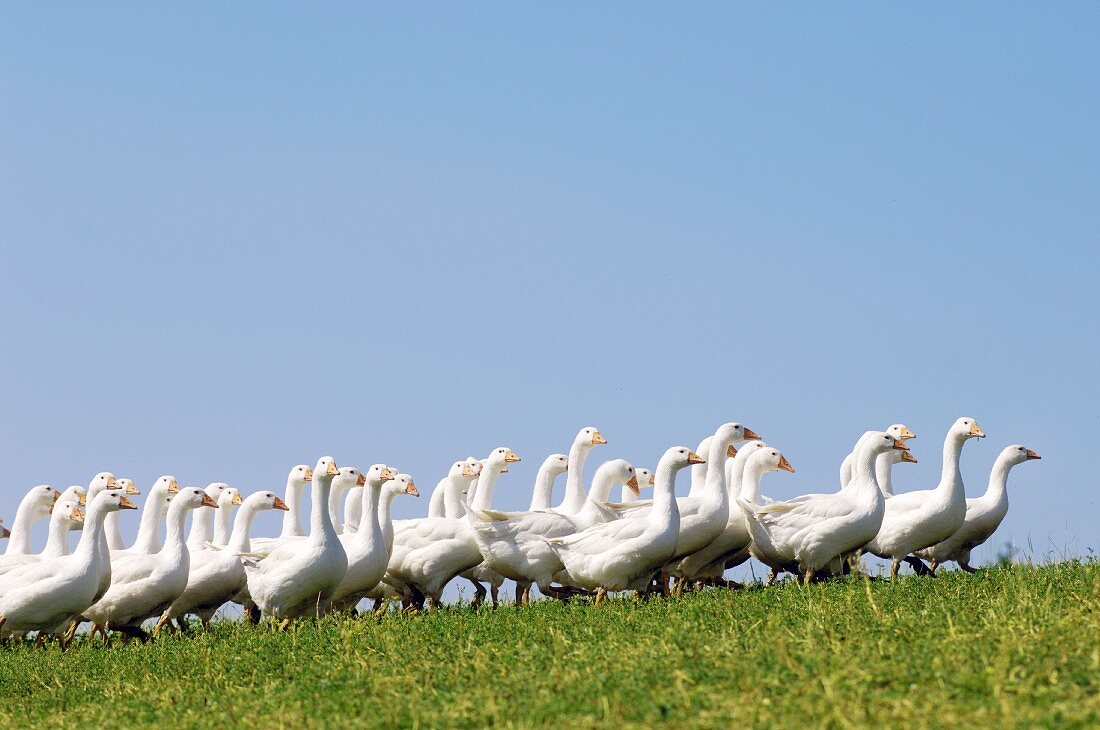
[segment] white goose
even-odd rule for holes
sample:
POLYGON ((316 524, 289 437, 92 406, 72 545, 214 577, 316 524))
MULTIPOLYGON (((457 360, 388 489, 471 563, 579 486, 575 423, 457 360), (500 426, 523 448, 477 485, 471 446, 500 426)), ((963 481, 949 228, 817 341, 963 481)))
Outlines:
POLYGON ((596 427, 585 427, 578 432, 570 449, 568 457, 569 469, 567 475, 566 490, 562 501, 554 510, 566 514, 572 514, 580 510, 585 506, 586 494, 583 481, 583 471, 588 454, 594 446, 608 443, 596 427))
POLYGON ((965 572, 976 572, 969 562, 971 550, 986 541, 996 530, 1008 511, 1007 478, 1011 468, 1026 461, 1041 459, 1040 455, 1022 445, 1007 446, 997 458, 991 472, 986 492, 980 497, 966 500, 966 513, 963 525, 948 538, 934 545, 916 552, 917 557, 930 561, 930 569, 934 572, 939 565, 948 561, 955 561, 965 572))
POLYGON ((68 536, 71 529, 79 529, 83 522, 83 514, 77 501, 60 497, 52 506, 49 522, 47 541, 43 552, 34 554, 7 555, 0 557, 0 576, 25 565, 59 557, 69 554, 68 536))
MULTIPOLYGON (((840 483, 841 487, 847 486, 851 480, 854 470, 855 448, 850 452, 842 462, 840 469, 840 483)), ((917 437, 908 427, 903 424, 894 424, 884 430, 885 432, 906 444, 909 440, 917 437)), ((885 490, 889 489, 889 485, 882 485, 880 474, 880 488, 884 489, 887 497, 893 493, 885 490)), ((903 454, 909 452, 897 452, 903 454)))
POLYGON ((644 519, 623 519, 597 524, 581 532, 547 541, 565 567, 559 579, 568 584, 595 591, 597 605, 607 592, 630 589, 640 590, 648 585, 654 573, 675 555, 680 523, 678 505, 674 495, 676 472, 702 459, 685 446, 668 448, 657 465, 653 504, 644 519))
MULTIPOLYGON (((90 505, 84 530, 74 553, 27 565, 0 578, 0 639, 11 633, 35 631, 53 634, 92 604, 96 596, 103 571, 110 571, 109 563, 104 561, 98 546, 104 539, 104 517, 112 510, 133 509, 134 505, 119 491, 108 491, 97 496, 90 505)), ((68 644, 69 637, 62 639, 62 649, 68 644)))
MULTIPOLYGON (((189 549, 194 550, 202 549, 213 541, 215 512, 202 511, 195 514, 192 520, 191 528, 186 541, 189 549)), ((203 491, 214 501, 216 508, 224 491, 229 488, 229 484, 218 482, 208 484, 203 491)))
POLYGON ((346 609, 353 608, 356 603, 378 585, 385 573, 392 547, 392 525, 390 507, 394 498, 400 493, 419 497, 419 493, 411 476, 403 473, 387 478, 390 473, 385 465, 375 464, 368 471, 362 493, 361 519, 357 532, 342 534, 341 539, 348 556, 348 568, 343 579, 334 592, 332 601, 346 609))
POLYGON ((878 455, 892 448, 903 449, 909 448, 885 432, 877 432, 874 438, 865 439, 857 452, 856 472, 851 489, 762 506, 737 498, 747 519, 753 542, 750 549, 753 555, 773 569, 768 582, 772 582, 779 569, 804 572, 805 582, 809 583, 817 570, 823 568, 835 557, 858 548, 877 532, 882 521, 884 499, 875 478, 875 461, 878 455))
MULTIPOLYGON (((175 478, 170 475, 163 475, 157 479, 151 489, 141 511, 138 533, 134 543, 130 548, 119 550, 112 549, 112 553, 152 554, 160 551, 163 546, 163 542, 160 536, 160 526, 167 513, 172 496, 180 492, 180 488, 175 478)), ((126 489, 125 480, 119 480, 119 487, 126 489)))
MULTIPOLYGON (((130 637, 137 637, 144 641, 149 638, 140 625, 146 620, 161 615, 187 587, 190 554, 184 539, 185 522, 189 511, 202 507, 216 507, 216 502, 201 490, 193 487, 182 489, 173 499, 168 510, 166 539, 161 550, 154 554, 132 553, 116 553, 111 556, 111 584, 105 595, 84 611, 84 616, 104 631, 114 629, 130 637)), ((162 617, 154 630, 154 637, 167 620, 162 617)))
POLYGON ((359 488, 365 483, 362 472, 356 467, 340 467, 340 473, 333 481, 328 506, 330 517, 337 534, 345 533, 344 522, 341 518, 341 508, 344 503, 344 497, 347 496, 349 502, 357 502, 361 505, 363 497, 359 488))
POLYGON ((246 576, 240 555, 251 550, 250 533, 253 522, 260 512, 273 509, 287 511, 289 507, 273 492, 256 492, 243 501, 235 517, 232 529, 224 547, 191 551, 186 587, 162 616, 162 621, 175 619, 183 630, 186 626, 184 619, 188 613, 194 613, 199 616, 203 629, 207 628, 216 611, 240 592, 246 583, 246 576))
POLYGON ((637 478, 638 486, 638 490, 634 490, 628 485, 624 483, 621 488, 619 504, 614 506, 623 506, 632 504, 641 500, 640 490, 653 487, 655 481, 654 474, 651 470, 640 467, 635 467, 635 474, 637 478))
MULTIPOLYGON (((88 486, 88 498, 106 489, 119 488, 126 497, 135 496, 141 493, 132 480, 128 478, 116 478, 111 472, 100 472, 93 477, 88 486)), ((120 550, 125 548, 126 546, 121 534, 118 511, 108 512, 105 521, 105 539, 110 550, 120 550)))
POLYGON ((33 553, 31 542, 31 530, 34 524, 41 520, 49 518, 54 503, 60 497, 60 493, 50 485, 39 485, 29 490, 21 501, 11 527, 9 541, 3 556, 0 556, 0 568, 6 563, 11 556, 29 555, 33 553))
POLYGON ((249 595, 264 615, 268 615, 281 622, 280 628, 285 628, 292 618, 323 615, 327 610, 330 596, 342 579, 347 567, 347 556, 331 521, 327 507, 332 482, 339 472, 333 459, 326 456, 319 460, 313 472, 311 527, 308 539, 282 543, 262 559, 244 560, 249 595))
POLYGON ((212 542, 213 546, 222 547, 228 544, 234 524, 234 508, 241 506, 244 502, 237 488, 227 487, 218 498, 218 506, 214 516, 214 534, 212 542))
POLYGON ((537 473, 531 501, 529 511, 544 510, 550 509, 553 487, 555 480, 559 475, 568 471, 569 461, 567 456, 563 454, 550 454, 544 461, 537 473))
POLYGON ((969 438, 984 438, 984 433, 973 418, 958 418, 948 431, 944 444, 943 463, 940 482, 935 489, 910 492, 893 496, 885 500, 885 513, 877 534, 866 545, 866 550, 880 557, 891 559, 891 580, 897 577, 900 562, 918 550, 926 548, 950 537, 963 525, 966 514, 966 501, 959 462, 963 445, 969 438))
MULTIPOLYGON (((393 480, 384 484, 376 513, 378 525, 382 532, 382 539, 385 546, 386 561, 382 568, 383 578, 393 550, 395 530, 395 522, 392 518, 392 508, 393 500, 400 494, 409 492, 402 489, 401 483, 393 480)), ((388 599, 401 597, 397 590, 380 578, 373 587, 364 593, 363 597, 373 600, 375 613, 380 613, 388 599)))

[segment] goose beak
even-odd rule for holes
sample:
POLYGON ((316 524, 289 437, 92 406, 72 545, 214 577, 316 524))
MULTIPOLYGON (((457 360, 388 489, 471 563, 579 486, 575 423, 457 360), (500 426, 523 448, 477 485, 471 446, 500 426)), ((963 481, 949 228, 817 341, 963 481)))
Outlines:
POLYGON ((466 478, 473 478, 477 476, 477 475, 471 468, 469 464, 463 464, 462 476, 466 478))
POLYGON ((307 467, 306 471, 305 482, 311 482, 313 478, 313 470, 307 467))
MULTIPOLYGON (((53 494, 52 501, 52 503, 56 503, 61 495, 61 493, 55 490, 53 494)), ((51 508, 52 510, 52 505, 51 508)))
POLYGON ((236 494, 232 500, 232 506, 238 506, 243 504, 243 500, 240 494, 236 494))
POLYGON ((916 438, 916 435, 907 427, 902 429, 901 437, 903 440, 907 440, 916 438))
POLYGON ((389 469, 384 467, 381 471, 381 478, 382 482, 391 481, 394 477, 394 476, 389 469))
MULTIPOLYGON (((126 486, 125 493, 128 495, 140 495, 141 493, 139 489, 131 483, 126 486)), ((179 490, 177 484, 177 493, 179 490)))
POLYGON ((506 463, 513 463, 521 461, 521 458, 513 451, 509 450, 506 454, 504 459, 506 463))
POLYGON ((781 470, 786 471, 790 473, 795 473, 795 469, 786 458, 787 457, 781 455, 780 461, 778 467, 781 470))
POLYGON ((1026 452, 1026 456, 1028 460, 1036 460, 1043 458, 1039 454, 1032 450, 1028 449, 1026 452))
POLYGON ((72 512, 70 518, 72 522, 79 523, 84 523, 84 512, 78 508, 74 508, 72 512))
POLYGON ((326 468, 326 475, 329 476, 334 477, 339 474, 339 470, 335 462, 329 462, 326 468))
POLYGON ((651 472, 648 483, 650 487, 655 485, 655 475, 651 472))
POLYGON ((598 430, 592 435, 592 445, 600 445, 607 444, 606 440, 598 430))
POLYGON ((10 538, 11 533, 7 528, 0 526, 0 539, 10 538))
POLYGON ((732 444, 727 447, 727 456, 731 458, 736 456, 737 451, 732 444))
POLYGON ((631 478, 624 484, 636 495, 640 495, 639 485, 636 474, 631 476, 631 478))
POLYGON ((129 509, 136 510, 137 506, 126 496, 122 496, 120 500, 120 509, 129 509))
POLYGON ((744 440, 761 440, 761 436, 756 433, 749 428, 744 426, 743 430, 744 440))
POLYGON ((504 474, 505 473, 509 473, 509 469, 507 467, 503 467, 500 473, 504 474))
POLYGON ((406 487, 405 492, 410 495, 417 497, 421 496, 416 487, 414 482, 410 481, 406 487))
POLYGON ((366 482, 366 478, 364 474, 360 473, 360 474, 356 481, 357 486, 364 486, 366 482))
POLYGON ((699 456, 699 455, 692 451, 693 452, 689 452, 688 459, 688 464, 705 464, 706 460, 699 456))
POLYGON ((177 480, 173 479, 169 482, 168 490, 168 494, 175 494, 179 492, 180 488, 177 480))
POLYGON ((280 497, 275 497, 273 507, 273 509, 283 511, 290 511, 288 506, 280 497))
POLYGON ((911 451, 905 451, 902 453, 901 460, 902 462, 917 463, 918 461, 916 457, 912 455, 911 451))
POLYGON ((903 442, 901 440, 895 439, 893 449, 898 450, 909 451, 909 447, 903 442))
POLYGON ((107 487, 109 489, 115 488, 117 486, 117 482, 116 478, 112 476, 108 478, 107 487))
POLYGON ((218 508, 218 503, 207 494, 203 494, 200 506, 218 508))
POLYGON ((87 495, 82 493, 79 497, 78 502, 80 506, 86 506, 87 502, 87 495))
POLYGON ((981 438, 985 437, 984 431, 980 428, 976 422, 971 424, 969 436, 974 437, 981 438))

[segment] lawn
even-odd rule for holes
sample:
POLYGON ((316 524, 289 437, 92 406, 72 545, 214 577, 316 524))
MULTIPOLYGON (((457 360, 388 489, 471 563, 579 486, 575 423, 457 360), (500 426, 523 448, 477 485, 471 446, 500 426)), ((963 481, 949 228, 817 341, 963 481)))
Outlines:
POLYGON ((623 597, 596 608, 585 601, 478 610, 459 605, 426 615, 387 615, 381 620, 343 616, 302 623, 285 633, 228 621, 189 637, 165 635, 153 644, 106 647, 80 640, 64 655, 54 646, 43 652, 28 645, 0 648, 0 725, 135 726, 153 722, 179 726, 422 726, 647 725, 663 721, 689 725, 880 726, 1097 726, 1100 722, 1100 562, 1071 562, 1044 567, 1017 566, 970 575, 944 572, 937 578, 905 576, 897 585, 858 578, 831 584, 707 591, 673 599, 642 602, 623 597))

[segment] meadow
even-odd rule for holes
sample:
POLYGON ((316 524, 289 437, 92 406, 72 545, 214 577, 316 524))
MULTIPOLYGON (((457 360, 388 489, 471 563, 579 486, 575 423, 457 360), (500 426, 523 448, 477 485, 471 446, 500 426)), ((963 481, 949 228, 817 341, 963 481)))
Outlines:
POLYGON ((457 605, 424 615, 389 614, 381 618, 340 616, 300 623, 285 633, 228 620, 188 636, 164 635, 151 644, 106 647, 80 638, 67 653, 20 644, 0 649, 0 726, 33 725, 133 727, 150 723, 197 727, 249 724, 255 727, 348 726, 431 727, 648 725, 673 722, 679 725, 884 726, 927 727, 952 725, 1094 727, 1100 724, 1100 563, 1072 561, 1054 565, 996 568, 973 575, 944 571, 937 578, 906 576, 896 584, 861 577, 803 587, 788 583, 766 589, 755 585, 736 592, 712 589, 666 600, 617 599, 595 608, 586 600, 478 609, 457 605))

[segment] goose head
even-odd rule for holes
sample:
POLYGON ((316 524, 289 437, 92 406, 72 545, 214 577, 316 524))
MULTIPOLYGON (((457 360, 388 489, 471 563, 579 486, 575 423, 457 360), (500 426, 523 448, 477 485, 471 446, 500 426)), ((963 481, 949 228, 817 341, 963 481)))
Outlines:
POLYGON ((313 471, 308 465, 300 464, 293 467, 288 474, 287 487, 293 487, 302 488, 313 479, 313 471))
POLYGON ((909 447, 904 443, 893 436, 883 431, 869 432, 862 440, 871 451, 876 455, 886 453, 892 450, 903 451, 908 451, 909 447))
POLYGON ((177 503, 182 505, 181 509, 189 510, 204 507, 218 508, 218 504, 216 500, 209 495, 204 489, 200 489, 196 487, 184 487, 178 494, 174 495, 172 502, 174 509, 177 503))
POLYGON ((706 460, 686 446, 675 446, 668 448, 661 458, 660 462, 667 465, 675 472, 695 464, 705 464, 706 460))
POLYGON ((289 511, 288 505, 273 492, 267 491, 262 491, 253 493, 243 500, 244 507, 242 509, 270 510, 289 511))
POLYGON ((1001 461, 1010 467, 1031 460, 1036 460, 1041 459, 1040 455, 1034 451, 1020 444, 1015 444, 1005 448, 998 457, 998 461, 1001 461))
POLYGON ((906 425, 898 423, 900 424, 894 424, 886 429, 886 433, 903 442, 916 438, 916 436, 906 425))
POLYGON ((373 464, 367 471, 363 478, 363 484, 369 485, 374 489, 381 488, 385 483, 394 480, 394 475, 386 464, 373 464))
POLYGON ((411 475, 404 473, 398 473, 383 487, 383 494, 406 494, 419 497, 420 495, 411 475))
POLYGON ((117 485, 117 481, 113 473, 107 472, 99 472, 90 481, 88 485, 88 491, 89 495, 96 494, 105 489, 114 489, 117 485))
POLYGON ((223 493, 229 488, 229 484, 218 482, 208 484, 206 488, 203 490, 215 503, 215 508, 223 493))
POLYGON ((498 471, 498 473, 507 471, 507 464, 519 462, 521 458, 513 451, 505 447, 496 447, 485 460, 484 468, 498 471))
POLYGON ((89 510, 100 510, 106 512, 115 512, 121 510, 136 510, 137 506, 125 495, 123 490, 119 489, 110 489, 102 488, 93 496, 89 510))
POLYGON ((608 443, 596 427, 585 427, 580 430, 574 440, 574 445, 584 448, 590 448, 597 445, 602 445, 608 443))
POLYGON ((150 493, 169 499, 180 491, 180 487, 175 477, 170 475, 161 475, 154 483, 150 493))
POLYGON ((313 470, 313 475, 312 480, 315 485, 321 481, 331 485, 332 480, 339 474, 339 470, 333 458, 329 456, 323 456, 317 462, 313 470))
POLYGON ((231 509, 236 506, 239 506, 244 502, 239 492, 236 488, 228 487, 222 491, 216 502, 219 509, 231 509))
POLYGON ((25 505, 35 520, 46 518, 50 515, 54 504, 62 494, 50 485, 38 485, 30 490, 24 498, 21 504, 21 508, 25 505))
POLYGON ((342 489, 347 489, 361 487, 366 484, 367 479, 365 474, 355 467, 339 467, 338 474, 333 480, 333 486, 342 489))
POLYGON ((949 431, 949 435, 954 438, 964 440, 971 438, 985 438, 984 432, 973 418, 965 417, 961 417, 954 423, 949 431))
POLYGON ((142 494, 140 490, 134 483, 132 479, 126 478, 120 478, 115 481, 115 486, 123 491, 124 494, 130 496, 142 494))
POLYGON ((465 459, 463 471, 461 476, 466 479, 471 480, 479 476, 483 468, 483 462, 475 457, 471 456, 465 459))
POLYGON ((87 505, 87 493, 83 486, 77 485, 72 485, 65 489, 61 494, 57 501, 67 500, 76 502, 81 506, 87 505))
POLYGON ((639 486, 639 490, 654 486, 655 482, 655 476, 653 471, 649 469, 640 467, 635 467, 635 474, 637 478, 639 486))
POLYGON ((67 522, 70 527, 78 529, 83 523, 84 519, 84 515, 77 501, 68 499, 59 499, 53 506, 51 514, 51 522, 55 520, 67 522))
POLYGON ((552 478, 564 473, 568 470, 568 456, 563 454, 550 454, 544 461, 540 469, 552 478))
MULTIPOLYGON (((593 477, 593 492, 597 483, 602 483, 606 480, 606 489, 609 495, 611 487, 615 484, 624 484, 635 496, 639 494, 640 486, 636 471, 633 465, 624 459, 613 459, 600 465, 593 477)), ((607 500, 607 495, 601 495, 601 499, 607 500)))
POLYGON ((780 451, 772 447, 765 446, 754 450, 748 458, 749 460, 747 466, 764 472, 777 471, 786 471, 790 473, 795 473, 795 469, 780 451))

